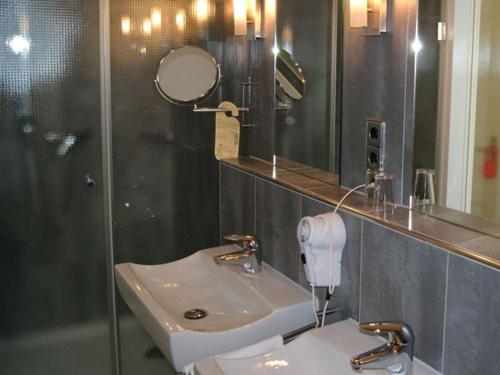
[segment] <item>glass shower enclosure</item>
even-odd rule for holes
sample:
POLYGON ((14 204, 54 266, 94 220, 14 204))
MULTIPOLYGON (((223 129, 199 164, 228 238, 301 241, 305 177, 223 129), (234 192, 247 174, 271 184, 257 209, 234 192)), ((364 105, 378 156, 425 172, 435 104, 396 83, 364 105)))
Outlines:
MULTIPOLYGON (((112 269, 115 262, 136 262, 150 264, 174 260, 219 242, 218 203, 218 165, 212 154, 213 129, 211 117, 196 117, 191 111, 170 106, 155 93, 152 78, 159 58, 170 49, 183 44, 201 45, 221 58, 221 47, 225 40, 217 28, 210 28, 197 21, 190 1, 174 0, 165 3, 137 0, 1 0, 0 5, 0 294, 0 374, 82 374, 169 374, 169 368, 115 292, 112 269), (181 29, 174 21, 182 11, 184 24, 181 29), (143 28, 149 16, 150 29, 143 28)), ((224 1, 209 2, 208 22, 216 8, 223 9, 224 1)))
POLYGON ((0 72, 1 76, 0 99, 0 239, 2 260, 0 266, 2 304, 0 330, 0 372, 6 374, 109 374, 113 366, 108 288, 109 255, 106 250, 103 181, 101 129, 99 10, 99 0, 73 0, 27 1, 5 0, 0 3, 0 72))

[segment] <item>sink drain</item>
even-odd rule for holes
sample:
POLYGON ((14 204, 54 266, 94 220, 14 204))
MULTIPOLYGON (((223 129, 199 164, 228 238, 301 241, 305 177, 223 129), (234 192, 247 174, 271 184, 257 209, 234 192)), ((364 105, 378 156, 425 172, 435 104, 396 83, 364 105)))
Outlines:
POLYGON ((191 320, 196 320, 201 319, 207 316, 208 313, 205 311, 201 309, 193 309, 186 311, 184 314, 184 318, 191 320))

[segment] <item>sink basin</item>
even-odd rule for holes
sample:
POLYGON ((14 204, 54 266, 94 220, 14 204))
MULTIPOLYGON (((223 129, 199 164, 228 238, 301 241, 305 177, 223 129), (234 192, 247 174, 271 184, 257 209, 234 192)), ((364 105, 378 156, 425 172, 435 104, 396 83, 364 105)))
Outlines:
MULTIPOLYGON (((359 332, 357 323, 352 320, 346 320, 325 327, 309 331, 285 346, 281 337, 275 337, 249 347, 225 354, 201 360, 195 363, 191 371, 194 375, 267 375, 271 374, 278 375, 313 374, 318 375, 386 375, 388 371, 378 370, 365 370, 358 372, 351 369, 350 358, 355 355, 381 345, 381 338, 367 335, 359 332)), ((415 358, 413 369, 413 375, 439 375, 438 372, 415 358)))
POLYGON ((218 354, 253 344, 271 336, 287 333, 313 322, 314 318, 311 305, 311 294, 265 263, 260 273, 254 275, 246 274, 238 265, 216 265, 212 257, 237 250, 234 244, 200 251, 186 258, 167 264, 147 266, 128 263, 115 265, 117 285, 126 303, 150 335, 171 364, 179 371, 185 366, 202 358, 218 354), (186 319, 185 313, 193 309, 202 311, 206 316, 198 320, 186 319))

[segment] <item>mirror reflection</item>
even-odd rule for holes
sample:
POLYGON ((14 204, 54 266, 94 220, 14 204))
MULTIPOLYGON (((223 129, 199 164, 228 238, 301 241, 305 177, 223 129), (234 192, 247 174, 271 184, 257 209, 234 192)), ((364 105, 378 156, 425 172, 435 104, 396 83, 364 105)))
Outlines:
POLYGON ((201 48, 188 46, 185 46, 180 48, 171 50, 166 56, 162 58, 159 64, 155 81, 156 86, 161 95, 170 102, 181 105, 191 105, 196 104, 208 97, 216 90, 220 80, 220 68, 213 56, 201 48))
MULTIPOLYGON (((498 141, 500 137, 500 108, 498 101, 500 90, 498 73, 500 65, 500 2, 493 0, 474 1, 466 0, 456 0, 449 3, 449 13, 441 14, 441 8, 447 1, 420 0, 419 9, 419 39, 417 65, 414 153, 414 171, 424 168, 437 171, 435 186, 427 186, 436 190, 436 203, 444 207, 423 207, 423 211, 450 221, 465 221, 464 217, 457 216, 455 210, 461 211, 483 220, 474 229, 498 235, 498 226, 485 226, 485 221, 500 222, 500 186, 498 174, 498 141), (447 19, 449 28, 453 33, 453 39, 438 41, 439 37, 443 40, 446 36, 436 32, 442 19, 447 19)), ((414 187, 422 186, 423 178, 415 172, 414 187)))
MULTIPOLYGON (((492 0, 418 0, 418 10, 411 14, 416 17, 418 33, 416 38, 408 41, 411 48, 403 53, 412 62, 415 55, 415 82, 404 83, 404 87, 414 88, 414 119, 409 116, 411 133, 401 134, 392 121, 389 126, 386 160, 396 174, 397 203, 413 204, 417 211, 491 235, 500 235, 500 186, 498 174, 498 153, 500 130, 497 100, 499 92, 498 76, 500 53, 500 2, 492 0), (405 137, 403 154, 394 151, 400 146, 395 143, 400 136, 405 137), (406 142, 413 142, 413 147, 406 147, 406 142)), ((400 108, 393 108, 389 102, 393 92, 384 92, 387 88, 375 74, 364 78, 364 83, 353 80, 353 69, 345 68, 351 75, 349 80, 342 80, 343 60, 358 63, 364 53, 371 53, 378 68, 383 69, 391 65, 379 53, 397 31, 389 26, 387 33, 374 39, 356 32, 351 23, 343 24, 343 2, 321 0, 314 7, 297 0, 276 0, 276 48, 275 153, 277 165, 300 173, 304 170, 327 171, 322 176, 335 176, 329 182, 338 183, 340 152, 341 96, 352 101, 345 107, 344 120, 354 130, 343 133, 345 145, 365 144, 365 123, 348 111, 356 111, 351 94, 365 95, 352 87, 357 84, 379 90, 381 95, 364 98, 369 102, 362 108, 365 118, 382 115, 388 117, 400 108), (346 47, 344 51, 343 40, 346 32, 346 47), (352 55, 351 47, 359 55, 352 55)), ((349 160, 351 170, 343 170, 342 182, 353 187, 363 173, 366 163, 358 162, 364 154, 362 147, 347 151, 344 145, 344 160, 349 160)), ((393 5, 390 12, 397 12, 393 5)), ((368 68, 359 69, 364 73, 368 68)))
POLYGON ((337 12, 338 2, 330 0, 316 0, 314 6, 301 0, 276 0, 276 45, 275 50, 276 66, 275 77, 277 82, 276 87, 275 113, 276 123, 275 152, 278 164, 287 167, 293 165, 297 167, 312 167, 337 174, 338 170, 337 164, 338 160, 336 143, 338 136, 335 125, 336 108, 337 70, 337 12))
POLYGON ((276 55, 276 80, 277 84, 276 91, 277 98, 285 105, 291 101, 296 101, 300 100, 304 97, 306 85, 306 80, 303 72, 299 64, 295 60, 292 55, 283 49, 280 49, 276 55))

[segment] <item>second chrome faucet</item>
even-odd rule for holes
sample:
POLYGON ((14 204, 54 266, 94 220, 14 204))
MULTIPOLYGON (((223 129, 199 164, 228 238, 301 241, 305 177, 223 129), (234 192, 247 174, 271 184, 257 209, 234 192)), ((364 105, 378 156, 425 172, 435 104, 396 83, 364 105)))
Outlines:
POLYGON ((414 335, 411 329, 407 324, 398 322, 374 322, 370 323, 360 323, 360 330, 365 333, 382 336, 387 336, 388 340, 385 344, 381 346, 356 356, 351 359, 351 365, 354 370, 373 369, 386 369, 390 375, 412 375, 413 362, 414 335))

